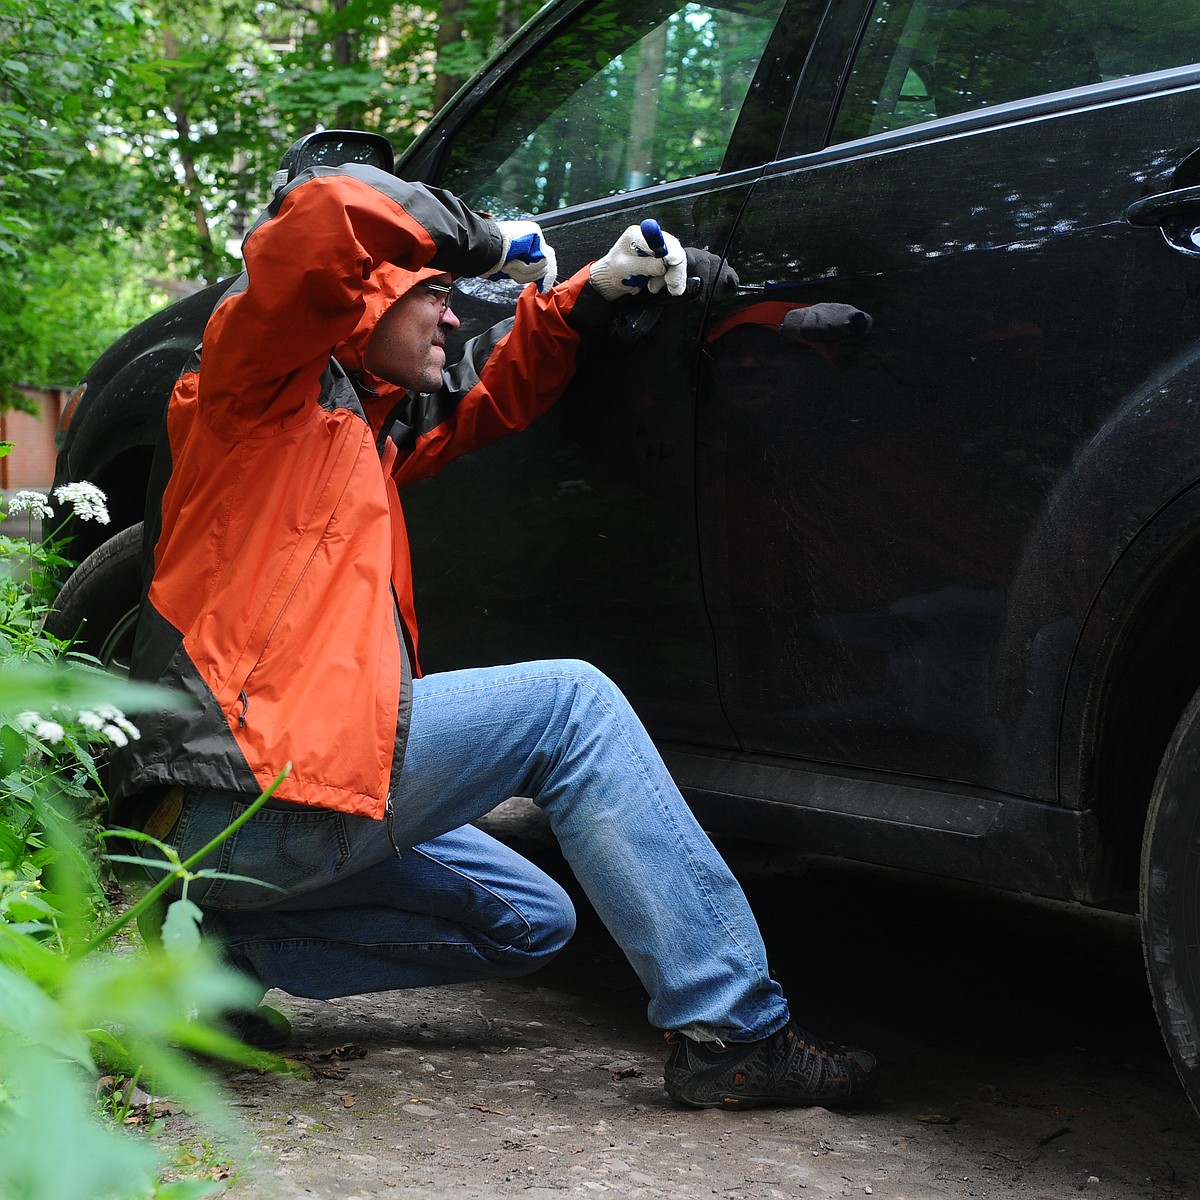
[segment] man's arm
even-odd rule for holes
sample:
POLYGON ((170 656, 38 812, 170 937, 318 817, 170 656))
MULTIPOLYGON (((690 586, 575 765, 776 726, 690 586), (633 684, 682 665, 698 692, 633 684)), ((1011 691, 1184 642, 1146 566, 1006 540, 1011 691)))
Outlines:
POLYGON ((582 344, 608 327, 617 303, 646 292, 681 295, 686 283, 686 254, 676 238, 662 232, 654 221, 628 227, 607 254, 543 296, 527 287, 519 298, 515 317, 468 343, 461 361, 444 373, 444 386, 438 393, 411 398, 390 433, 402 452, 393 473, 400 487, 431 475, 457 457, 527 427, 556 401, 572 379, 582 344))
POLYGON ((515 317, 500 323, 466 344, 461 360, 446 370, 441 391, 410 398, 400 413, 400 423, 384 430, 396 441, 401 453, 393 474, 401 487, 432 475, 455 458, 529 426, 559 398, 575 373, 577 354, 585 337, 603 328, 611 316, 609 306, 589 284, 586 269, 543 295, 530 286, 519 296, 515 317))
POLYGON ((430 267, 458 274, 479 274, 496 265, 504 243, 495 221, 472 212, 454 196, 357 164, 339 169, 313 168, 279 193, 248 235, 244 244, 245 274, 218 307, 206 327, 200 401, 211 416, 244 433, 269 412, 273 423, 294 415, 280 410, 283 395, 294 410, 303 405, 296 377, 310 378, 314 394, 333 347, 354 330, 365 310, 364 283, 378 266, 390 262, 411 270, 430 267))

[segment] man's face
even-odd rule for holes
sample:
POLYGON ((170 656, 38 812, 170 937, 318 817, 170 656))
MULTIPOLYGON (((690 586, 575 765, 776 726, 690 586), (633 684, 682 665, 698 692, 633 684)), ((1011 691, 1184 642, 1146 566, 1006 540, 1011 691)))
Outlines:
POLYGON ((431 278, 416 285, 398 299, 383 315, 370 336, 363 359, 364 367, 375 376, 414 392, 436 391, 442 383, 441 373, 445 363, 445 331, 459 327, 459 319, 445 304, 449 294, 432 288, 447 288, 453 283, 450 275, 431 278))

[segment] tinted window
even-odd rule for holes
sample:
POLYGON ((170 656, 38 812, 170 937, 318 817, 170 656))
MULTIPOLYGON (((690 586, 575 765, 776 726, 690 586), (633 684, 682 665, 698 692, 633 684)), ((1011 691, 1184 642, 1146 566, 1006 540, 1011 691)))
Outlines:
POLYGON ((541 212, 720 169, 736 120, 782 5, 782 0, 732 0, 728 3, 689 3, 636 0, 613 0, 597 5, 511 76, 456 137, 440 183, 497 216, 541 212))
POLYGON ((1117 78, 1200 61, 1200 9, 1195 0, 877 0, 837 118, 833 141, 840 142, 974 109, 1117 78))

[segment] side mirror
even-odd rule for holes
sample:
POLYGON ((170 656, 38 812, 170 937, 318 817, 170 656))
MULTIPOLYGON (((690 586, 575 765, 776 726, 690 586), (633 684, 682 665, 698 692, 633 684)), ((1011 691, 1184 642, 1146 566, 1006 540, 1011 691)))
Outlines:
POLYGON ((348 163, 360 163, 375 166, 390 173, 394 170, 395 155, 391 143, 383 135, 351 130, 321 130, 309 134, 295 142, 284 154, 279 169, 272 178, 272 193, 277 192, 304 170, 312 166, 339 166, 348 163))

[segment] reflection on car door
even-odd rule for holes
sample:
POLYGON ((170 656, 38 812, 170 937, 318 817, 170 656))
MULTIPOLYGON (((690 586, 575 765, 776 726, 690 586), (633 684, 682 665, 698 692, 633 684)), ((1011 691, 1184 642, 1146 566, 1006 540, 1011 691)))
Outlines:
MULTIPOLYGON (((1104 554, 1052 565, 1037 557, 1055 520, 1079 513, 1081 451, 1196 334, 1194 262, 1123 218, 1144 190, 1165 190, 1173 172, 1200 143, 1200 72, 1137 74, 1200 59, 1194 7, 1122 2, 1035 5, 1018 0, 879 0, 823 148, 800 140, 821 126, 803 92, 795 108, 796 156, 776 164, 756 186, 728 254, 746 286, 735 302, 713 312, 706 339, 707 372, 698 416, 702 559, 717 636, 721 697, 746 750, 962 781, 1049 800, 1055 796, 1054 740, 1064 684, 1080 623, 1109 565, 1104 554), (824 302, 856 306, 873 318, 869 333, 830 339, 793 336, 783 319, 789 311, 824 302), (1047 19, 1055 30, 1053 53, 1045 52, 1047 19)), ((1096 509, 1098 523, 1136 519, 1096 509)))

